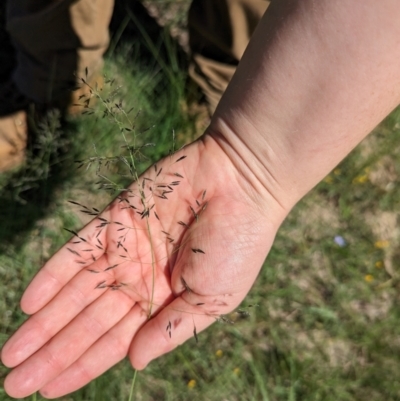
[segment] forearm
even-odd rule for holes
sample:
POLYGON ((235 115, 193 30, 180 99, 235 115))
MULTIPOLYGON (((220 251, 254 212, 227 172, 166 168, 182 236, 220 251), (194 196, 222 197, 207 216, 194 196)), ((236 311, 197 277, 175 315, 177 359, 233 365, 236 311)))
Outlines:
POLYGON ((273 2, 259 25, 237 70, 214 115, 208 131, 219 143, 232 160, 244 160, 238 167, 257 191, 266 191, 287 211, 314 186, 368 134, 400 101, 400 9, 396 0, 386 0, 382 2, 350 0, 282 0, 273 2))

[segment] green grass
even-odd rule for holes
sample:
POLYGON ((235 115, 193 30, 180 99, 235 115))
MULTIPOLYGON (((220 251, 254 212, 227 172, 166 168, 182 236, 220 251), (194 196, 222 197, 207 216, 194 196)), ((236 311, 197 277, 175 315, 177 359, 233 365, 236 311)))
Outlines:
MULTIPOLYGON (((255 285, 243 305, 258 305, 248 309, 250 316, 245 318, 234 312, 231 317, 235 324, 217 324, 199 335, 199 344, 192 339, 172 353, 152 363, 138 375, 134 390, 134 400, 153 401, 203 400, 208 401, 235 400, 274 401, 400 400, 400 359, 399 258, 400 160, 400 110, 394 112, 336 169, 294 209, 279 231, 276 241, 255 285), (347 245, 341 248, 334 241, 335 235, 342 235, 347 245)), ((66 201, 72 199, 101 209, 112 197, 99 189, 94 169, 77 169, 74 160, 95 156, 95 151, 102 156, 118 155, 124 143, 118 131, 108 120, 83 116, 71 122, 64 133, 69 140, 55 154, 51 144, 43 144, 49 158, 24 175, 3 176, 0 197, 1 212, 0 299, 1 343, 26 319, 18 308, 19 297, 41 264, 70 237, 63 227, 77 228, 88 220, 66 201), (22 181, 29 189, 18 186, 22 181)), ((130 53, 120 48, 106 64, 107 76, 121 86, 124 108, 142 111, 137 118, 137 132, 144 131, 141 143, 156 142, 157 146, 150 149, 149 160, 142 160, 142 167, 170 151, 173 130, 179 143, 192 140, 198 132, 198 117, 186 111, 184 87, 187 72, 174 63, 174 49, 169 46, 171 59, 162 65, 156 58, 153 64, 144 66, 136 59, 127 65, 126 61, 130 53)), ((124 361, 84 388, 59 400, 89 401, 128 400, 133 374, 128 362, 124 361)), ((0 400, 10 400, 4 392, 0 389, 0 400)), ((0 367, 0 376, 5 377, 8 369, 0 367)))

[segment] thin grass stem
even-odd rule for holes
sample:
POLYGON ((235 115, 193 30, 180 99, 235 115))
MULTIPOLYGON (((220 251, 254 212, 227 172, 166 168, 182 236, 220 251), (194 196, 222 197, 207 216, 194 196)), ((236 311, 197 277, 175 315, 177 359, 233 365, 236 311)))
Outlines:
POLYGON ((137 371, 135 368, 134 373, 134 375, 132 381, 129 397, 128 401, 132 401, 133 399, 133 393, 135 385, 137 375, 137 371))

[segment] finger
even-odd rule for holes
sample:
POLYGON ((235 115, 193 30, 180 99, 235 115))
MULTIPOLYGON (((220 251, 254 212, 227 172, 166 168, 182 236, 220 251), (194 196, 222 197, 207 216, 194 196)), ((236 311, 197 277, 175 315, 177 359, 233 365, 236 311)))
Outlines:
POLYGON ((162 310, 152 319, 143 326, 135 337, 129 351, 129 357, 132 364, 135 368, 140 370, 145 368, 149 362, 158 357, 171 351, 193 336, 197 342, 197 334, 209 326, 215 321, 215 317, 206 313, 201 306, 190 304, 181 297, 178 297, 167 307, 162 310))
POLYGON ((4 384, 7 393, 13 397, 21 398, 33 393, 58 376, 84 353, 95 342, 123 318, 134 305, 132 299, 128 297, 121 291, 115 291, 107 290, 100 298, 89 306, 81 313, 66 327, 30 358, 14 369, 7 377, 4 384))
POLYGON ((99 376, 111 367, 126 357, 131 341, 140 327, 144 324, 147 319, 147 313, 142 310, 137 304, 121 321, 104 335, 86 352, 75 362, 55 379, 40 389, 41 395, 47 398, 56 398, 77 390, 99 376))
MULTIPOLYGON (((3 364, 9 367, 17 366, 39 349, 50 339, 65 326, 86 307, 104 293, 104 285, 114 280, 111 274, 104 273, 99 276, 99 274, 92 274, 87 271, 82 271, 75 276, 56 296, 53 300, 26 321, 21 327, 7 342, 4 346, 1 353, 1 357, 3 364), (101 288, 96 288, 105 280, 101 288)), ((93 268, 102 271, 106 268, 107 262, 104 257, 94 263, 93 268)))
POLYGON ((106 244, 105 230, 100 226, 102 221, 94 219, 61 248, 43 267, 33 279, 23 295, 21 302, 21 307, 24 312, 28 314, 32 314, 36 312, 49 302, 76 274, 84 268, 90 267, 94 261, 99 259, 104 252, 106 244))

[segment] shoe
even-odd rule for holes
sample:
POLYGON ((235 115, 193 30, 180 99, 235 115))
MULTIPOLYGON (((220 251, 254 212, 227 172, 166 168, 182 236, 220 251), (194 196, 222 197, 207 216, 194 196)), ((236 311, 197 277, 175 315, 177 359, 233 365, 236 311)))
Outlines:
POLYGON ((22 164, 25 159, 26 148, 28 137, 27 118, 27 114, 25 110, 21 110, 0 118, 0 173, 14 168, 22 164))
POLYGON ((8 81, 0 86, 0 172, 11 169, 21 164, 25 157, 25 152, 28 134, 27 123, 27 115, 26 111, 29 103, 25 96, 21 94, 12 81, 8 81))

